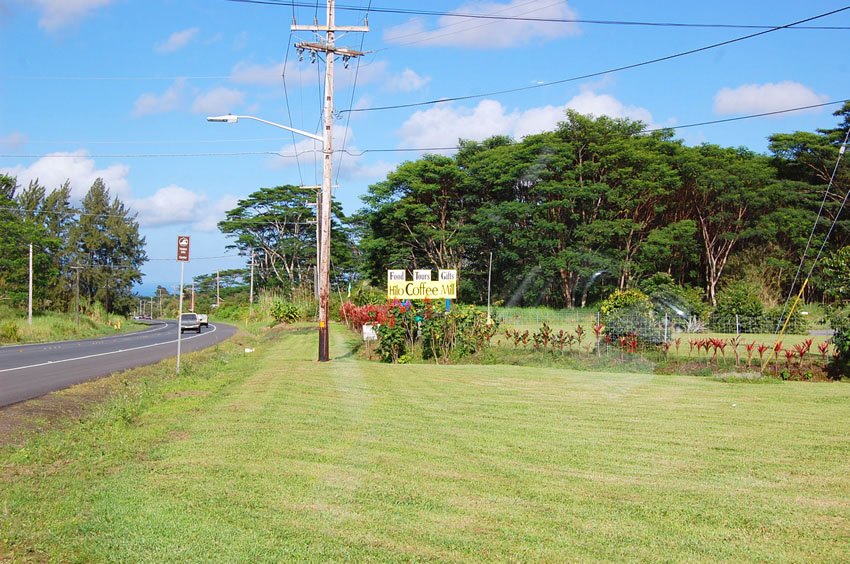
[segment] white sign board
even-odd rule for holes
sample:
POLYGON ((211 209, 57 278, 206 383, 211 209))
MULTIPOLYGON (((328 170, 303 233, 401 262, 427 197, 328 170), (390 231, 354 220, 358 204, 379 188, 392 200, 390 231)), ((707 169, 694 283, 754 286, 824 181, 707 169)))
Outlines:
POLYGON ((438 280, 441 282, 452 282, 457 281, 457 271, 453 269, 451 270, 438 270, 438 280))
POLYGON ((406 274, 405 270, 402 269, 398 270, 388 270, 388 282, 404 282, 406 279, 406 274))
POLYGON ((413 270, 413 281, 417 282, 424 281, 430 282, 432 278, 431 270, 421 270, 413 270))
POLYGON ((362 328, 362 335, 364 341, 374 341, 378 339, 378 336, 376 330, 376 326, 371 324, 364 324, 362 328))

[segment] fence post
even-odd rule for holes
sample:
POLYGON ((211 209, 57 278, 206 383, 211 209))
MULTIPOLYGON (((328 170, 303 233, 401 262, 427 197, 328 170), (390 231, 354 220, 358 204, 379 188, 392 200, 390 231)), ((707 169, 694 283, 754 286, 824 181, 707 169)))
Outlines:
POLYGON ((665 313, 664 326, 664 342, 666 343, 668 340, 668 328, 669 318, 667 313, 665 313))
POLYGON ((739 315, 737 314, 735 315, 736 325, 736 336, 739 336, 740 334, 740 328, 739 315))

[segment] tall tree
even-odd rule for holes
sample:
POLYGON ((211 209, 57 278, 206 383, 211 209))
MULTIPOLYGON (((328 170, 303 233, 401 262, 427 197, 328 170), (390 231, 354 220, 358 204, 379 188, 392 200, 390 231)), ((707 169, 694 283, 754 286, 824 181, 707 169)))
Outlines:
POLYGON ((141 267, 147 259, 144 249, 145 239, 140 235, 136 214, 132 214, 117 197, 112 199, 102 179, 98 178, 82 200, 79 221, 70 229, 71 261, 82 266, 80 291, 91 303, 100 302, 109 313, 114 311, 126 313, 131 310, 134 304, 132 285, 141 281, 141 267))
POLYGON ((378 280, 386 268, 460 268, 465 255, 463 230, 474 207, 472 195, 467 190, 466 175, 452 158, 436 155, 427 155, 420 160, 404 163, 388 175, 387 180, 371 186, 368 193, 364 198, 370 218, 370 233, 362 243, 369 259, 372 276, 378 280))
MULTIPOLYGON (((287 185, 270 188, 262 188, 239 201, 236 207, 226 213, 226 219, 219 223, 219 229, 235 241, 229 247, 237 249, 246 256, 250 256, 253 249, 259 270, 260 285, 269 288, 278 287, 290 289, 303 284, 312 284, 313 274, 316 263, 316 191, 311 188, 287 185)), ((349 233, 345 225, 345 217, 338 202, 332 202, 332 214, 331 261, 337 272, 344 271, 351 267, 351 243, 349 233)))
POLYGON ((706 296, 712 304, 716 303, 718 286, 731 253, 742 239, 753 235, 752 227, 756 219, 771 208, 771 194, 777 192, 778 184, 775 179, 775 171, 766 157, 757 155, 748 150, 723 148, 715 145, 703 145, 693 149, 684 151, 680 166, 687 196, 692 205, 700 239, 703 246, 703 259, 706 289, 706 296))

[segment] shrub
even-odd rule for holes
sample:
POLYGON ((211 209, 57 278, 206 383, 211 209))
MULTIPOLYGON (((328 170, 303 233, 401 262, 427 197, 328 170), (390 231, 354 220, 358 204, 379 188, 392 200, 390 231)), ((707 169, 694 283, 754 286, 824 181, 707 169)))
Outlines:
POLYGON ((831 377, 838 379, 846 377, 850 377, 850 309, 845 308, 831 313, 830 318, 830 322, 834 332, 831 339, 835 352, 834 356, 829 366, 829 373, 831 377))
POLYGON ((641 342, 657 344, 663 340, 663 330, 658 321, 651 301, 647 295, 635 288, 622 291, 617 290, 601 303, 599 309, 601 322, 605 327, 605 333, 612 338, 631 336, 637 337, 641 342))
POLYGON ((10 321, 0 326, 0 341, 7 343, 17 343, 21 338, 20 330, 17 324, 13 321, 10 321))
POLYGON ((703 300, 703 292, 700 288, 682 286, 676 283, 668 273, 659 272, 641 282, 640 289, 650 298, 658 318, 663 318, 666 313, 672 322, 684 326, 696 318, 703 318, 708 311, 708 306, 703 300))
POLYGON ((729 331, 728 326, 737 320, 739 331, 746 333, 755 333, 760 332, 763 321, 764 307, 758 296, 760 290, 752 283, 744 281, 735 281, 726 286, 718 295, 717 304, 710 317, 709 324, 713 330, 724 331, 729 331))
POLYGON ((298 306, 290 302, 282 300, 275 300, 270 309, 270 314, 276 323, 292 323, 298 321, 301 317, 301 313, 298 306))

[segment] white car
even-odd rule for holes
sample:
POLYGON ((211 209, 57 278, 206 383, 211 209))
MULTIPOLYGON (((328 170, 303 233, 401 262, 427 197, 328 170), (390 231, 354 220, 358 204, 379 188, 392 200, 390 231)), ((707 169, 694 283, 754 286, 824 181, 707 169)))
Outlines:
POLYGON ((201 325, 198 314, 192 313, 183 313, 180 317, 180 332, 182 333, 188 330, 193 330, 197 332, 197 333, 201 333, 201 325))
POLYGON ((208 314, 198 314, 199 322, 201 327, 209 327, 208 314))

